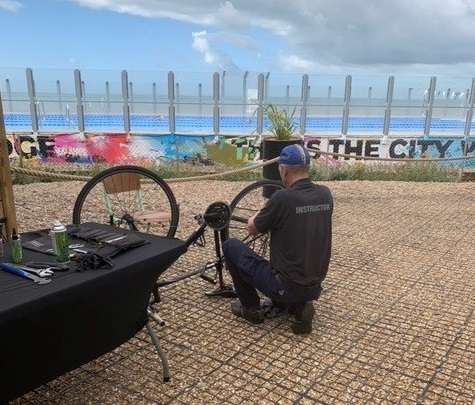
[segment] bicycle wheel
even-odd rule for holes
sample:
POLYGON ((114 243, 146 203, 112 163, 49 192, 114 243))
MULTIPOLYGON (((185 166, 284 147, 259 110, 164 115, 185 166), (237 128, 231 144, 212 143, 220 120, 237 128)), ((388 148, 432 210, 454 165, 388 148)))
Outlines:
POLYGON ((147 169, 135 166, 117 166, 106 170, 98 174, 88 181, 79 194, 73 210, 73 223, 78 224, 88 222, 104 223, 114 226, 156 235, 170 237, 174 236, 178 225, 179 217, 179 209, 172 191, 166 182, 153 172, 147 169))
POLYGON ((269 251, 270 236, 268 233, 258 235, 252 238, 247 232, 246 225, 249 218, 258 212, 265 204, 267 200, 264 196, 264 189, 271 194, 275 191, 285 188, 281 182, 272 180, 261 180, 249 185, 239 192, 231 202, 230 207, 232 212, 229 227, 229 237, 239 239, 246 243, 259 255, 266 257, 269 251))

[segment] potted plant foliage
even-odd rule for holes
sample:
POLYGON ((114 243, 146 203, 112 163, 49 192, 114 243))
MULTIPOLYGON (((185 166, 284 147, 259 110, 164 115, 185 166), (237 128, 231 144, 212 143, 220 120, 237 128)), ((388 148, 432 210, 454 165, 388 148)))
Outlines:
MULTIPOLYGON (((275 106, 271 104, 265 107, 265 112, 267 116, 269 124, 269 129, 272 135, 263 138, 263 160, 269 160, 279 156, 283 148, 291 144, 303 144, 303 140, 301 136, 296 136, 295 133, 296 126, 293 120, 295 114, 296 108, 290 113, 285 109, 280 110, 275 106)), ((278 163, 263 167, 263 177, 269 179, 280 180, 280 175, 278 169, 278 163)))

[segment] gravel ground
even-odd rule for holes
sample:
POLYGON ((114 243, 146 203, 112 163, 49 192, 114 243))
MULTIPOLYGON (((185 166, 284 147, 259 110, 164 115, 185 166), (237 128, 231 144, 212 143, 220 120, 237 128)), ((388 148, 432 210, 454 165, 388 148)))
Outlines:
MULTIPOLYGON (((112 352, 26 395, 16 402, 72 404, 93 403, 251 404, 378 403, 411 404, 416 403, 471 404, 475 403, 475 276, 475 185, 467 183, 329 182, 335 197, 333 258, 321 299, 315 304, 316 312, 313 334, 299 338, 290 332, 288 319, 266 321, 262 326, 251 326, 230 315, 229 300, 207 298, 202 294, 211 286, 200 279, 191 279, 163 290, 160 313, 167 323, 165 328, 155 328, 170 359, 172 382, 162 383, 158 357, 144 332, 112 352)), ((15 186, 16 203, 22 231, 48 227, 55 217, 70 223, 73 204, 82 183, 68 182, 15 186)), ((194 226, 192 218, 214 200, 230 200, 248 183, 206 181, 171 185, 181 209, 179 236, 184 238, 194 226)), ((194 248, 169 269, 170 274, 194 268, 212 257, 207 249, 194 248)))

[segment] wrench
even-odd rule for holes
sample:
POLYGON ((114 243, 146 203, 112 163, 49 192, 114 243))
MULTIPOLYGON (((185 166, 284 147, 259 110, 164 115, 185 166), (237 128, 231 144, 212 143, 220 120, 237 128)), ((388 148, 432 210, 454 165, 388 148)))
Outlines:
POLYGON ((4 271, 18 276, 24 278, 28 279, 40 285, 50 283, 52 279, 43 278, 29 273, 25 271, 20 268, 8 263, 0 263, 0 269, 4 271))
POLYGON ((53 275, 53 270, 50 269, 52 268, 36 268, 25 266, 18 266, 18 268, 38 276, 41 277, 49 277, 53 275))
POLYGON ((56 262, 36 262, 32 261, 24 264, 24 267, 43 270, 45 269, 52 272, 63 272, 69 270, 69 265, 65 263, 66 264, 60 264, 56 262))

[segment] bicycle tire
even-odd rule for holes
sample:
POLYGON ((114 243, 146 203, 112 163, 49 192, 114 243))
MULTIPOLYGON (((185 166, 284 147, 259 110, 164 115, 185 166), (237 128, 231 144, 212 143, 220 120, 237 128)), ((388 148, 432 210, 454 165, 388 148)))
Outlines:
POLYGON ((148 178, 154 182, 160 187, 167 197, 170 207, 171 214, 170 225, 166 237, 171 238, 175 236, 179 221, 179 208, 174 195, 168 184, 162 178, 152 171, 142 167, 130 165, 124 165, 122 166, 116 166, 105 170, 99 173, 87 182, 78 195, 74 205, 73 214, 73 224, 78 225, 81 223, 81 211, 84 203, 90 191, 99 183, 108 177, 113 175, 129 173, 141 175, 148 178))
MULTIPOLYGON (((247 186, 238 193, 230 203, 231 213, 231 220, 233 220, 233 213, 240 202, 250 193, 258 189, 262 189, 264 192, 264 187, 274 187, 278 190, 285 188, 281 182, 276 180, 262 179, 247 186)), ((267 233, 249 239, 249 235, 244 236, 239 234, 239 238, 258 254, 264 256, 268 250, 269 244, 269 234, 267 233), (259 247, 256 244, 259 239, 262 243, 259 247)), ((246 218, 237 217, 235 216, 237 222, 243 224, 248 222, 243 220, 246 218)), ((231 235, 231 222, 228 226, 228 235, 231 235)))
POLYGON ((239 202, 250 192, 255 190, 259 188, 263 188, 265 186, 274 186, 279 189, 283 189, 285 188, 281 182, 276 180, 262 179, 264 180, 259 180, 247 186, 240 191, 233 199, 230 204, 231 211, 233 211, 239 202))

